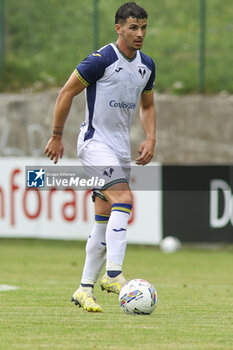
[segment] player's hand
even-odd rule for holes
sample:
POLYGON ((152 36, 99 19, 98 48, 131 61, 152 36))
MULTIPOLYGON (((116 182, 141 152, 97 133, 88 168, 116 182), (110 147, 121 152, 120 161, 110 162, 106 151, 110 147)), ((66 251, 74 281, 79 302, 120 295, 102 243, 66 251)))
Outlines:
POLYGON ((47 156, 50 157, 51 160, 54 160, 54 164, 56 164, 58 161, 59 157, 62 158, 64 150, 64 147, 63 142, 61 136, 57 136, 53 135, 49 140, 46 146, 44 151, 47 156))
POLYGON ((136 164, 139 165, 145 165, 149 163, 152 159, 154 155, 155 140, 151 139, 147 139, 141 143, 139 147, 138 152, 140 155, 136 160, 136 164))

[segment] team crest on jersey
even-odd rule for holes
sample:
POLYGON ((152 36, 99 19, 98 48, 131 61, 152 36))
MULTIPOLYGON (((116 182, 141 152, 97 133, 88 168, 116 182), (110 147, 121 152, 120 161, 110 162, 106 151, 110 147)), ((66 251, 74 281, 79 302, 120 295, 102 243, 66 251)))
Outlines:
POLYGON ((103 175, 109 177, 110 179, 112 175, 114 171, 114 169, 113 168, 109 168, 109 170, 104 170, 103 175))
POLYGON ((137 67, 140 69, 138 71, 142 78, 144 78, 145 74, 146 74, 146 70, 145 67, 137 67))

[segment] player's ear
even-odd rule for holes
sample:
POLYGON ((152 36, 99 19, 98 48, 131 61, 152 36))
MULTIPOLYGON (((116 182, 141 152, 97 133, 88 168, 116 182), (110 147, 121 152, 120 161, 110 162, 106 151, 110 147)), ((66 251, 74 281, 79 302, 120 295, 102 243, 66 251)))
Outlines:
POLYGON ((121 27, 119 23, 115 24, 115 29, 117 34, 119 35, 121 32, 121 27))

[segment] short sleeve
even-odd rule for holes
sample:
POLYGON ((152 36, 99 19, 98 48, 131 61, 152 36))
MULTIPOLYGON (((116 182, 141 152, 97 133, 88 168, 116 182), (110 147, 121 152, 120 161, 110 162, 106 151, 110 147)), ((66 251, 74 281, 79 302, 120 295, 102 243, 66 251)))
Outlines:
POLYGON ((147 83, 143 92, 144 93, 150 93, 153 89, 155 84, 155 80, 156 74, 155 65, 153 61, 154 60, 151 60, 151 64, 150 66, 151 70, 151 74, 149 79, 147 83))
POLYGON ((74 72, 76 75, 82 82, 85 86, 88 86, 92 84, 102 77, 105 71, 106 66, 105 61, 100 52, 96 51, 85 58, 76 68, 74 72))

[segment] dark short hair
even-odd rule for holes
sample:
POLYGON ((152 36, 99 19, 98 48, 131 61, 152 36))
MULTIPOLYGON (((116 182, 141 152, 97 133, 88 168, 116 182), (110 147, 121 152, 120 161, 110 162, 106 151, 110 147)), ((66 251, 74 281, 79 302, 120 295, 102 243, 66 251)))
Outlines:
POLYGON ((128 2, 120 6, 115 15, 115 24, 122 23, 126 22, 127 18, 131 17, 139 19, 143 19, 148 18, 148 15, 146 11, 141 7, 134 2, 128 2))

